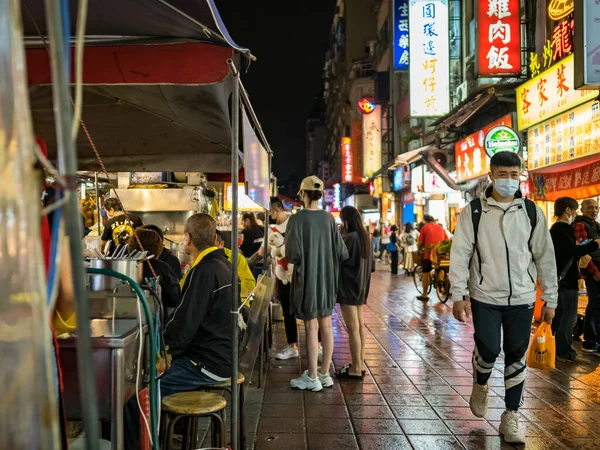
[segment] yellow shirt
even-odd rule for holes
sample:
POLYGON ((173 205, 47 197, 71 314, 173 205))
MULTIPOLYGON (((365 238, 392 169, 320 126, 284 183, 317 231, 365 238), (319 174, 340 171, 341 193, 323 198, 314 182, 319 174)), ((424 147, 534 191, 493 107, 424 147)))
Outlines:
MULTIPOLYGON (((247 298, 254 289, 256 285, 256 282, 245 257, 238 252, 238 276, 241 281, 241 290, 240 295, 243 299, 247 298)), ((227 248, 222 248, 230 262, 232 261, 232 250, 227 248)))
POLYGON ((180 282, 180 286, 182 290, 184 286, 187 276, 196 265, 200 263, 203 258, 210 253, 211 253, 218 250, 218 247, 214 246, 206 249, 201 252, 196 259, 192 264, 187 271, 183 276, 180 282))

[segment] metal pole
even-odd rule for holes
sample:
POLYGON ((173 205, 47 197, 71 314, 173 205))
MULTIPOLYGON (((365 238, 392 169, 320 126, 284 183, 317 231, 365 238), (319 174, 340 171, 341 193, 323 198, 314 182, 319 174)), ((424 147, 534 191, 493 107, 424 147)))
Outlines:
POLYGON ((82 231, 77 200, 75 179, 77 167, 75 144, 71 137, 72 115, 69 87, 69 71, 67 65, 67 50, 63 43, 63 21, 61 15, 59 0, 45 0, 47 22, 50 45, 55 123, 57 140, 58 168, 61 175, 69 181, 67 189, 67 202, 65 206, 65 227, 69 243, 76 312, 78 373, 81 396, 82 417, 85 429, 87 450, 98 450, 99 440, 97 402, 95 387, 95 380, 92 362, 92 355, 88 300, 85 285, 85 273, 82 261, 82 248, 81 241, 82 231))
MULTIPOLYGON (((265 216, 265 222, 264 227, 265 225, 264 236, 264 246, 263 269, 264 274, 268 273, 268 255, 269 251, 268 242, 270 228, 269 227, 268 213, 270 212, 270 208, 267 212, 267 216, 265 216)), ((271 171, 272 153, 267 153, 268 160, 269 194, 271 194, 270 184, 271 176, 271 171)))
MULTIPOLYGON (((95 184, 96 205, 97 211, 97 218, 98 234, 101 235, 101 211, 100 200, 99 189, 98 172, 95 172, 94 176, 95 184)), ((99 250, 102 251, 102 249, 99 250)))
POLYGON ((239 343, 238 332, 238 310, 240 305, 237 266, 238 264, 238 195, 239 173, 239 158, 238 154, 239 136, 240 91, 239 80, 239 74, 232 60, 228 60, 232 77, 233 86, 232 93, 232 107, 231 156, 232 194, 232 229, 231 233, 232 243, 232 312, 233 317, 232 328, 232 346, 231 407, 231 442, 232 450, 238 450, 238 441, 239 393, 237 384, 239 360, 238 359, 239 343))

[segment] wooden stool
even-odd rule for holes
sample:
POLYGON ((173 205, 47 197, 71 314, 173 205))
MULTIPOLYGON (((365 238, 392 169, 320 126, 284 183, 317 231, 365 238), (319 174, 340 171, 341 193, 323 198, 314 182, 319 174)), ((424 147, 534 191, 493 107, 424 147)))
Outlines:
POLYGON ((198 435, 198 419, 202 417, 211 417, 211 447, 225 447, 226 431, 225 427, 224 414, 227 403, 224 397, 214 393, 193 391, 195 392, 185 392, 169 395, 162 400, 162 433, 164 437, 163 450, 171 450, 174 427, 180 419, 188 420, 183 437, 182 450, 194 450, 198 435))
MULTIPOLYGON (((243 450, 246 448, 245 428, 244 399, 244 388, 245 376, 239 371, 237 383, 239 391, 238 428, 239 448, 243 450)), ((224 390, 232 394, 231 378, 215 384, 200 387, 200 389, 208 391, 224 390)))

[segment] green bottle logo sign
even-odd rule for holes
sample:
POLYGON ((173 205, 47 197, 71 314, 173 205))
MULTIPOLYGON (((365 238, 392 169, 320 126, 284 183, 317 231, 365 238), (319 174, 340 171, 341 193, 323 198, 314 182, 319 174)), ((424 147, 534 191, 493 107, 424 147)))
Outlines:
POLYGON ((484 147, 487 155, 491 158, 498 152, 507 151, 515 153, 518 153, 520 146, 520 139, 516 131, 509 127, 503 125, 499 125, 489 130, 485 136, 484 143, 484 147))

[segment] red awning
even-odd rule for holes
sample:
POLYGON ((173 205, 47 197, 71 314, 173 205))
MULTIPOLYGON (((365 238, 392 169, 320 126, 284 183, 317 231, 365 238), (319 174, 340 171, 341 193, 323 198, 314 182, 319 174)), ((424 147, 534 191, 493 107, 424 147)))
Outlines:
POLYGON ((586 158, 581 158, 588 160, 584 163, 578 159, 569 166, 560 168, 553 166, 554 171, 549 173, 547 172, 542 173, 538 171, 530 172, 530 176, 533 186, 533 192, 535 200, 555 201, 557 198, 568 196, 579 200, 600 195, 600 157, 596 154, 594 159, 586 158))

